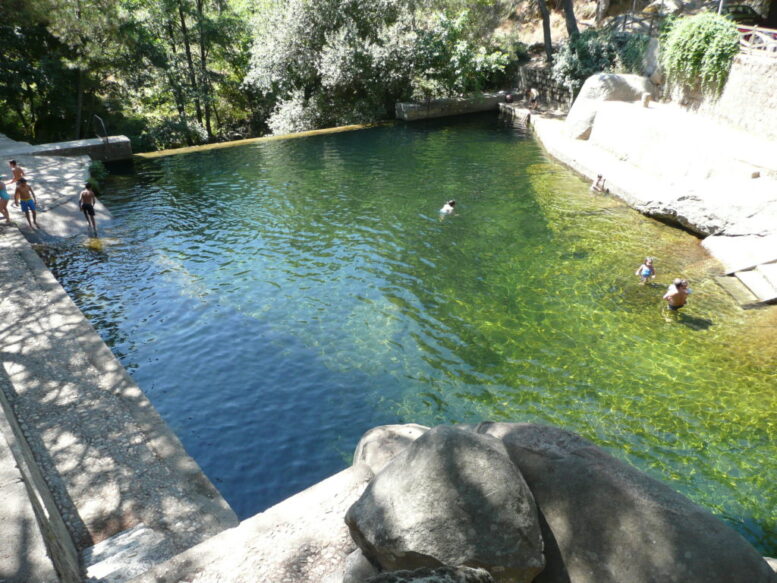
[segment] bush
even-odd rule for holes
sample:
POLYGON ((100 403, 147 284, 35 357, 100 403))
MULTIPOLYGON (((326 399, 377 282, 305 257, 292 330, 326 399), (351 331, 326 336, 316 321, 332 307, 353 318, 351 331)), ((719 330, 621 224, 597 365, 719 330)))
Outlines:
POLYGON ((552 72, 553 77, 556 82, 570 88, 573 93, 577 93, 587 78, 595 74, 605 72, 632 73, 641 73, 643 61, 649 38, 645 35, 626 33, 618 33, 606 30, 589 29, 581 33, 573 36, 556 54, 552 72))
POLYGON ((195 121, 190 120, 170 119, 166 119, 152 126, 148 131, 141 134, 139 142, 142 144, 152 144, 155 149, 161 149, 176 148, 200 144, 207 142, 207 133, 204 127, 195 121))
POLYGON ((662 50, 662 60, 669 82, 691 90, 699 89, 707 93, 719 94, 725 85, 733 60, 739 49, 738 41, 739 37, 735 24, 723 17, 713 13, 702 13, 694 16, 677 19, 664 36, 662 50))

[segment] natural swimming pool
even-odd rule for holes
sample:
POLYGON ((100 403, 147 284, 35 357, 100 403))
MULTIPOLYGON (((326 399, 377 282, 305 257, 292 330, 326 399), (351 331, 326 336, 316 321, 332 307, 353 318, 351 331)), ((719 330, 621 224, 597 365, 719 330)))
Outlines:
POLYGON ((402 422, 431 424, 496 420, 548 422, 580 433, 694 499, 728 521, 766 554, 777 555, 777 421, 775 318, 769 311, 741 311, 709 276, 718 270, 691 235, 642 217, 613 199, 591 195, 583 181, 546 157, 533 140, 491 115, 283 140, 139 161, 133 174, 109 178, 101 198, 116 219, 102 230, 102 251, 75 242, 47 254, 49 266, 240 517, 249 516, 345 467, 360 435, 375 424, 402 422), (660 308, 665 285, 678 274, 689 279, 694 292, 680 321, 665 323, 660 308), (646 254, 657 257, 658 285, 640 286, 634 272, 646 254), (450 198, 457 199, 457 215, 440 220, 436 211, 450 198))

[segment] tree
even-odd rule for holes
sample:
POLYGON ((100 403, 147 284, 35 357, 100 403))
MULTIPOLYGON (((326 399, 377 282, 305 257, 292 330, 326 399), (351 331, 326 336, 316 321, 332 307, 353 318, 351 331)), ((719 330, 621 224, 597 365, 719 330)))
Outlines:
POLYGON ((549 65, 553 63, 553 51, 551 35, 550 19, 550 15, 546 0, 538 0, 538 3, 542 18, 544 44, 546 55, 546 60, 549 65))
POLYGON ((399 99, 440 97, 479 89, 489 82, 494 82, 505 69, 507 58, 503 52, 491 50, 474 40, 467 11, 452 17, 437 13, 419 18, 414 0, 380 0, 370 3, 359 0, 321 0, 315 3, 304 0, 291 1, 269 7, 257 32, 246 82, 277 103, 268 123, 276 133, 351 123, 359 123, 392 116, 394 103, 399 99))

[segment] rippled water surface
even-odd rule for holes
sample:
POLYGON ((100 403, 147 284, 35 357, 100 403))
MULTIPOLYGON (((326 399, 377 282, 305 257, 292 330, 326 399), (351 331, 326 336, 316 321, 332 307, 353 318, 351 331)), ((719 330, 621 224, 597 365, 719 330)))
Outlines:
POLYGON ((345 467, 360 435, 375 424, 475 422, 484 419, 551 423, 579 432, 721 515, 765 553, 777 554, 777 402, 774 310, 740 311, 710 277, 718 269, 691 235, 644 218, 612 199, 589 194, 586 183, 546 157, 534 141, 489 115, 445 122, 397 126, 279 141, 138 161, 132 176, 114 176, 106 182, 102 199, 115 217, 96 246, 76 241, 47 255, 49 265, 186 446, 241 517, 249 516, 345 467), (689 278, 694 294, 678 321, 665 322, 660 299, 668 281, 679 275, 689 278), (656 284, 641 287, 634 272, 646 254, 656 256, 656 284), (441 221, 436 211, 450 198, 456 198, 458 213, 441 221))

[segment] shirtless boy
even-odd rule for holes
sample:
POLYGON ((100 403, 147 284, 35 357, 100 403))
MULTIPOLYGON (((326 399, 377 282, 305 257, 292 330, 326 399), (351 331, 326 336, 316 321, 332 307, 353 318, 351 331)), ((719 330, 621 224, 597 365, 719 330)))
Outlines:
POLYGON ((12 178, 11 183, 17 182, 25 176, 25 172, 21 166, 19 166, 15 160, 9 160, 9 166, 11 170, 12 174, 12 178))
POLYGON ((84 190, 81 191, 79 201, 79 205, 86 218, 88 223, 96 233, 95 213, 94 206, 96 202, 96 197, 91 185, 88 181, 85 185, 84 190))
POLYGON ((682 308, 686 304, 689 293, 688 288, 688 283, 685 279, 676 278, 673 283, 669 287, 663 298, 669 303, 667 305, 669 310, 676 311, 682 308))
POLYGON ((36 198, 33 190, 27 183, 26 178, 19 178, 17 182, 14 198, 14 205, 19 207, 19 202, 21 202, 21 209, 25 214, 30 228, 33 228, 33 222, 37 228, 38 227, 36 215, 36 198), (32 214, 32 219, 31 221, 30 214, 32 214))

